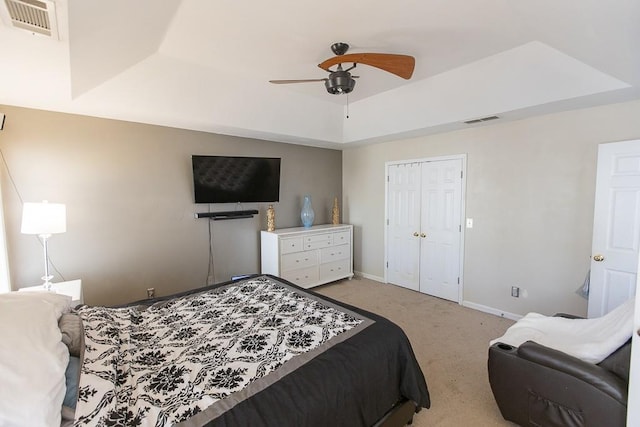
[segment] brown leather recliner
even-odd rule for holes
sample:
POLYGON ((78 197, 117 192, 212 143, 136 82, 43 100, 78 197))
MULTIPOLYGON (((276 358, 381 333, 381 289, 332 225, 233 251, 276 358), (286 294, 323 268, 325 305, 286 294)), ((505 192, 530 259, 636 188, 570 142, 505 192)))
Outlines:
POLYGON ((586 362, 557 350, 546 347, 529 340, 517 348, 503 343, 496 343, 489 348, 488 365, 489 380, 493 394, 503 417, 522 426, 550 427, 563 426, 571 427, 576 426, 613 427, 626 425, 627 395, 629 376, 631 344, 630 340, 597 365, 586 362))

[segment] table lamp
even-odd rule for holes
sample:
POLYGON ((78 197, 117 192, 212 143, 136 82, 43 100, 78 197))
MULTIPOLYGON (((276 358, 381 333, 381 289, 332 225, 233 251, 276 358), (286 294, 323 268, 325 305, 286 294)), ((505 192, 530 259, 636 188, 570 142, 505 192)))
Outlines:
POLYGON ((49 238, 54 234, 66 232, 66 205, 57 203, 50 203, 44 201, 40 203, 25 202, 23 206, 21 233, 38 235, 42 242, 44 250, 44 263, 45 273, 42 278, 44 282, 43 286, 45 290, 50 291, 52 290, 51 280, 54 276, 49 274, 49 267, 48 248, 47 243, 49 238))

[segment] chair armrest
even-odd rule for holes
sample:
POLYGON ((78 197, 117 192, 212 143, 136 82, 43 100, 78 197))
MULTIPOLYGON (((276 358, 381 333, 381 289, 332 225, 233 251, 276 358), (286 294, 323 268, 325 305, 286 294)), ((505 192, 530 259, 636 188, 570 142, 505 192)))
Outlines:
POLYGON ((565 313, 557 313, 552 317, 561 317, 569 319, 584 319, 583 317, 565 313))
POLYGON ((519 357, 530 361, 567 374, 579 379, 591 385, 620 402, 623 402, 626 406, 628 384, 616 375, 597 365, 583 361, 560 351, 544 346, 532 341, 528 341, 519 346, 517 353, 519 357))

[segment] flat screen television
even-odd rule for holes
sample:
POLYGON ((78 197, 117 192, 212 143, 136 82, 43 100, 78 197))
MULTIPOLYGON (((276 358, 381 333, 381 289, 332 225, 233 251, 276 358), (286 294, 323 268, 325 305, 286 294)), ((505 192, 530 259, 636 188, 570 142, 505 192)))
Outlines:
POLYGON ((280 174, 281 158, 249 157, 215 156, 192 155, 195 203, 225 203, 248 202, 279 202, 280 174))

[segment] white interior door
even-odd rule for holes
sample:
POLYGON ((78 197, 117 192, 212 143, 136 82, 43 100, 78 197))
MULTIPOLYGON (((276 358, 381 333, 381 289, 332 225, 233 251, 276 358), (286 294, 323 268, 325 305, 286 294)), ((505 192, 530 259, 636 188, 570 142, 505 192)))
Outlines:
POLYGON ((420 239, 418 234, 420 229, 420 163, 391 164, 387 169, 387 211, 387 282, 419 291, 419 273, 420 239))
POLYGON ((422 164, 421 177, 421 219, 420 292, 457 302, 459 298, 461 241, 462 173, 462 159, 457 159, 440 161, 426 162, 422 164))
POLYGON ((601 144, 598 151, 597 176, 595 202, 591 269, 588 308, 588 317, 599 317, 610 311, 635 294, 640 234, 640 140, 601 144))

